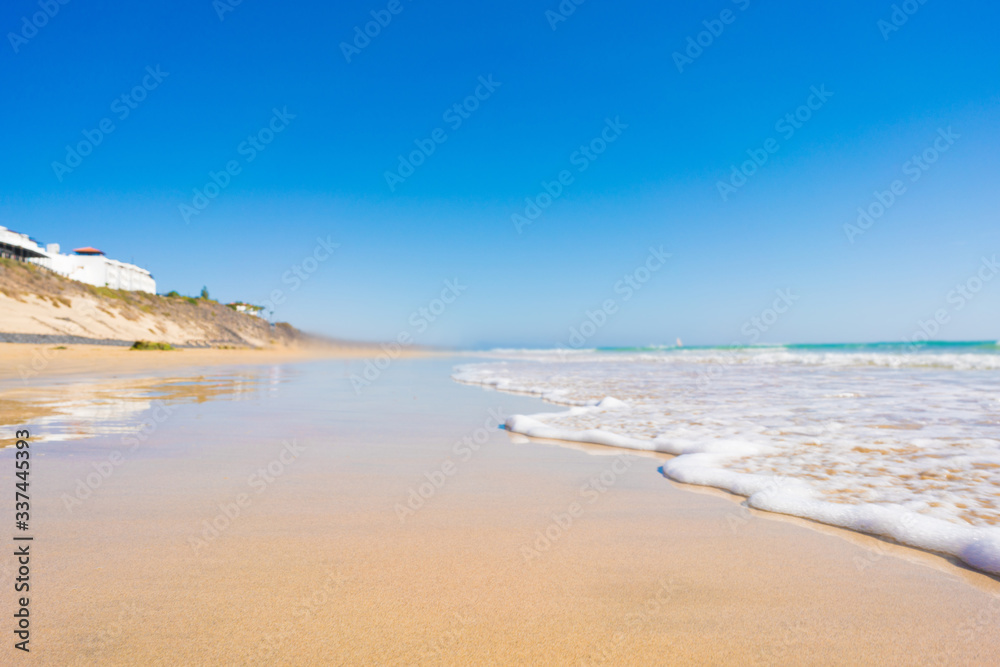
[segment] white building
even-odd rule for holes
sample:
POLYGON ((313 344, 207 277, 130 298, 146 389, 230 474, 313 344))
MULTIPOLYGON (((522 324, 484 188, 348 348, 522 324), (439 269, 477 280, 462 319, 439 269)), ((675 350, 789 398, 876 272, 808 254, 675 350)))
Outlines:
POLYGON ((227 306, 238 312, 253 315, 259 317, 263 317, 262 315, 263 307, 245 303, 243 302, 235 302, 227 304, 227 306))
POLYGON ((26 235, 12 231, 0 225, 0 257, 18 260, 22 261, 32 259, 44 258, 48 256, 44 249, 35 241, 26 235))
POLYGON ((0 257, 32 262, 71 279, 97 286, 132 291, 141 291, 155 294, 156 284, 149 271, 135 265, 107 258, 102 251, 88 247, 75 249, 72 255, 61 254, 59 244, 49 244, 43 248, 35 241, 26 235, 11 231, 4 227, 0 227, 0 257))
POLYGON ((37 263, 71 279, 93 285, 114 289, 155 293, 156 289, 155 281, 149 271, 135 265, 107 258, 102 251, 88 247, 75 249, 72 255, 60 254, 58 244, 48 244, 47 249, 48 260, 36 260, 37 263))

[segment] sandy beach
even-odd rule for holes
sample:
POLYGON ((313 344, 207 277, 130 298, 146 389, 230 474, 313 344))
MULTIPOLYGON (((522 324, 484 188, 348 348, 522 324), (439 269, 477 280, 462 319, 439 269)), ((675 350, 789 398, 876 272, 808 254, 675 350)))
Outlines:
POLYGON ((300 2, 96 3, 32 0, 8 11, 7 126, 0 180, 0 520, 6 540, 0 560, 0 666, 410 666, 1000 666, 1000 236, 996 168, 1000 4, 890 0, 884 3, 646 2, 300 2))
MULTIPOLYGON (((139 369, 150 357, 121 352, 74 352, 52 360, 50 382, 33 382, 34 402, 52 406, 49 416, 33 419, 33 489, 35 522, 32 655, 12 664, 540 664, 996 664, 999 655, 1000 581, 933 555, 845 531, 741 508, 738 498, 669 482, 657 470, 666 458, 525 439, 496 428, 499 416, 549 410, 539 399, 483 391, 448 380, 455 359, 398 360, 360 394, 348 381, 364 364, 352 359, 304 360, 292 353, 248 366, 258 352, 190 351, 158 357, 150 378, 110 377, 139 369), (71 412, 75 394, 90 406, 110 405, 99 415, 71 412), (107 364, 102 377, 78 375, 96 363, 107 364)), ((5 349, 3 396, 26 389, 10 372, 17 355, 5 349)), ((11 480, 13 449, 0 450, 5 479, 11 480)))

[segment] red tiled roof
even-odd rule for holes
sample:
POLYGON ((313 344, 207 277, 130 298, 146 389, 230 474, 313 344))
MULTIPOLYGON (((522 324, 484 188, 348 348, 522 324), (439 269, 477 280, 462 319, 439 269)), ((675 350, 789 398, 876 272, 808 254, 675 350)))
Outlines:
POLYGON ((90 247, 84 247, 80 248, 74 249, 74 253, 78 254, 87 255, 104 255, 103 251, 90 247))

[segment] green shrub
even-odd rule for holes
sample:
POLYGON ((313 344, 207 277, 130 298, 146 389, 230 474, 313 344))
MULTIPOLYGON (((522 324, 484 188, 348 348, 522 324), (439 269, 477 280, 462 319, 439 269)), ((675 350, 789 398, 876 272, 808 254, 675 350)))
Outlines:
POLYGON ((93 286, 88 284, 86 287, 92 293, 99 296, 110 299, 115 299, 127 302, 132 301, 132 296, 130 292, 123 290, 117 290, 106 287, 93 286))
POLYGON ((162 350, 167 351, 176 350, 173 346, 167 343, 160 342, 140 341, 136 341, 132 346, 130 350, 162 350))

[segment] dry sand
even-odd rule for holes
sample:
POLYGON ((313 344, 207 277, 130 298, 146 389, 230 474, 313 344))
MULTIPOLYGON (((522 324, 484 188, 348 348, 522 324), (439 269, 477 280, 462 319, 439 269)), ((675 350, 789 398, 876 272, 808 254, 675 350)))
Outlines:
MULTIPOLYGON (((358 397, 344 381, 332 388, 322 378, 347 376, 359 363, 288 367, 284 381, 250 397, 184 405, 72 512, 61 499, 121 445, 117 435, 35 446, 37 520, 32 664, 81 664, 451 664, 639 665, 662 664, 997 664, 1000 660, 1000 582, 938 558, 855 534, 748 511, 720 493, 693 493, 660 477, 654 458, 514 440, 489 421, 489 409, 534 413, 547 408, 536 399, 484 392, 447 381, 448 360, 399 361, 371 391, 358 397), (451 459, 456 468, 415 513, 401 520, 396 508, 451 459), (249 477, 280 458, 286 437, 304 447, 258 495, 249 477), (206 526, 241 494, 251 500, 216 536, 206 526), (452 448, 465 436, 485 443, 465 462, 452 448), (583 509, 567 526, 565 515, 575 502, 583 509), (529 561, 525 548, 542 547, 529 561), (547 547, 537 536, 549 531, 547 547)), ((10 448, 0 451, 3 480, 10 481, 10 448)), ((10 592, 2 596, 4 617, 9 619, 10 592)), ((9 521, 10 503, 2 504, 0 520, 9 521)), ((15 654, 10 664, 29 663, 15 654)))

